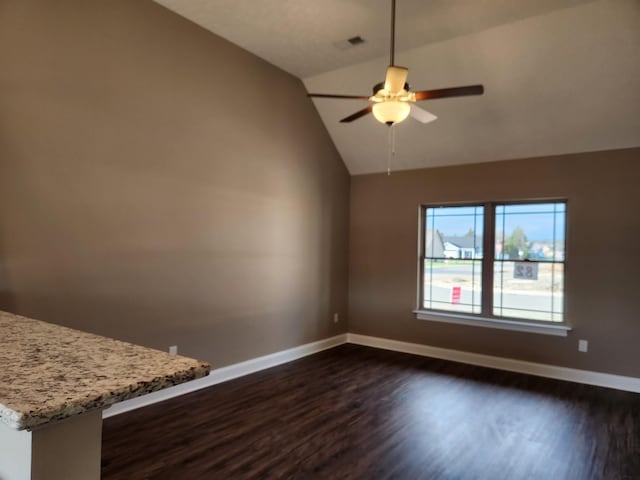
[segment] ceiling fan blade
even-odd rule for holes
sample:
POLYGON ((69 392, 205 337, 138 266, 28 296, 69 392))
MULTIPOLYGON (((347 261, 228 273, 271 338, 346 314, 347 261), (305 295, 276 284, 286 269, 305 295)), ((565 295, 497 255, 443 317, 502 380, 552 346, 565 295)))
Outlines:
POLYGON ((307 97, 326 98, 349 99, 369 100, 370 96, 343 95, 325 94, 309 93, 307 97))
POLYGON ((408 69, 404 67, 400 67, 392 65, 390 65, 387 69, 384 87, 387 91, 391 93, 395 93, 399 92, 404 88, 406 81, 408 73, 408 69))
POLYGON ((472 85, 470 86, 456 87, 440 89, 419 91, 414 93, 416 101, 420 101, 443 98, 463 96, 474 95, 481 95, 484 93, 484 89, 483 85, 472 85))
POLYGON ((410 104, 411 109, 410 112, 410 116, 422 123, 426 124, 437 119, 437 117, 431 113, 421 108, 414 104, 410 104))
POLYGON ((351 115, 340 120, 341 123, 346 123, 351 122, 357 119, 362 117, 367 114, 372 112, 372 110, 373 106, 371 105, 351 115))

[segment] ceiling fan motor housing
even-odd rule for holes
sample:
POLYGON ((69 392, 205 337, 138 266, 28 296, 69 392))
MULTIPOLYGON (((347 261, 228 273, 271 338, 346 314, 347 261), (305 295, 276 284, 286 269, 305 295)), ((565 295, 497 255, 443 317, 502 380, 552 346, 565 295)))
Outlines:
MULTIPOLYGON (((375 96, 378 92, 384 88, 385 82, 381 82, 376 84, 375 84, 372 90, 373 90, 373 95, 375 96)), ((409 84, 405 82, 403 89, 408 92, 410 89, 410 88, 409 84)))

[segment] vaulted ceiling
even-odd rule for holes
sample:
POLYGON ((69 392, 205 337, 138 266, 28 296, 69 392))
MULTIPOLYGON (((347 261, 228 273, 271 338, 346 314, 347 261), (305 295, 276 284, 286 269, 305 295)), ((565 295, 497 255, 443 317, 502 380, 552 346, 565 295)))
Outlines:
MULTIPOLYGON (((409 67, 409 84, 417 90, 483 83, 486 89, 483 96, 424 101, 419 105, 438 116, 438 120, 425 125, 409 119, 396 127, 396 154, 392 168, 397 170, 640 146, 640 4, 639 0, 397 0, 396 64, 409 67)), ((155 0, 161 4, 302 79, 309 92, 369 95, 374 84, 382 81, 389 58, 390 0, 155 0), (365 42, 352 47, 346 39, 360 35, 365 42)), ((351 123, 339 123, 340 119, 368 105, 366 101, 325 99, 312 100, 352 175, 386 171, 388 155, 388 128, 369 115, 351 123)))

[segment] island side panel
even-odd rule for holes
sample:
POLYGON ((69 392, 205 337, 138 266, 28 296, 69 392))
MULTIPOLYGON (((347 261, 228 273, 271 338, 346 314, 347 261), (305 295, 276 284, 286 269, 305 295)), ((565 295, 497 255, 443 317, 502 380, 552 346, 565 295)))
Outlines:
POLYGON ((32 436, 31 432, 15 430, 6 425, 0 423, 0 479, 5 480, 31 480, 31 454, 32 436))
POLYGON ((0 480, 100 480, 102 412, 98 410, 92 412, 72 417, 61 421, 40 426, 32 431, 14 430, 2 424, 0 431, 0 480))

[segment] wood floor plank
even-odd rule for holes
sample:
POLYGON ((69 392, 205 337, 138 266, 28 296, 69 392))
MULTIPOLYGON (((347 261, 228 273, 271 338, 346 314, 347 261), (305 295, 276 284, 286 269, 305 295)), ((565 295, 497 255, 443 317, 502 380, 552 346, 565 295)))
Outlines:
POLYGON ((444 479, 623 480, 640 479, 640 395, 352 345, 345 345, 290 363, 105 420, 103 430, 103 456, 102 475, 104 480, 170 479, 175 480, 224 479, 444 479))

